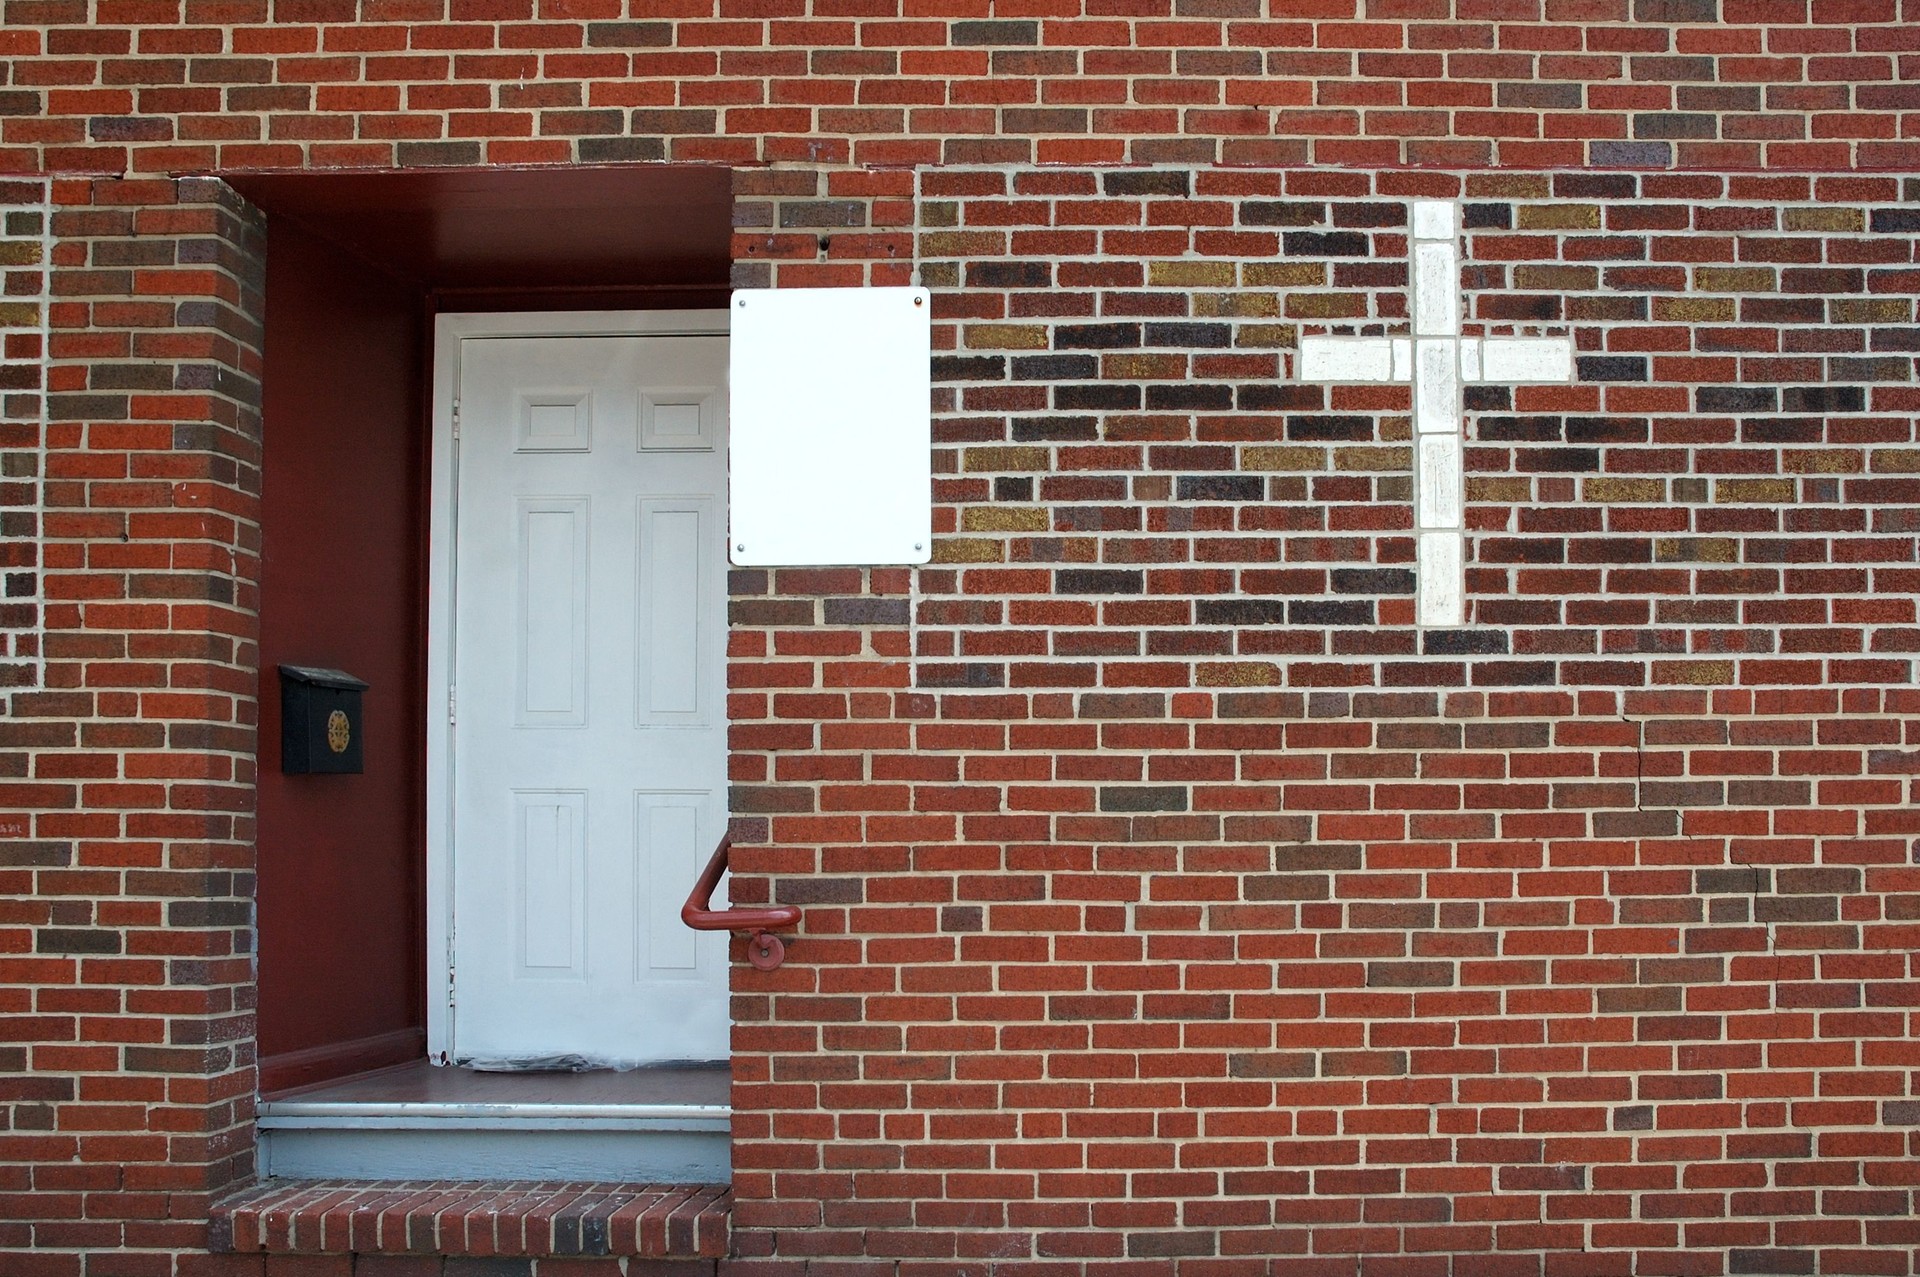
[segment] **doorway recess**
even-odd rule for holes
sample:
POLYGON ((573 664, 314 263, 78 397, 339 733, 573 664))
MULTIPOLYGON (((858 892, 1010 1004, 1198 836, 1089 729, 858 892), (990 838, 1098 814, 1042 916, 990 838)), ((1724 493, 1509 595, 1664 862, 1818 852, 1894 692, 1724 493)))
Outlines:
MULTIPOLYGON (((429 384, 434 316, 451 312, 690 309, 726 305, 732 196, 726 168, 653 164, 645 167, 239 174, 225 180, 268 216, 262 542, 257 921, 262 1133, 322 1118, 353 1124, 352 1104, 384 1105, 387 1120, 450 1120, 485 1108, 504 1121, 517 1101, 499 1098, 404 1111, 409 1077, 425 1067, 425 718, 429 384), (366 772, 353 778, 280 774, 276 664, 321 664, 366 677, 366 772), (352 1094, 319 1113, 313 1088, 347 1084, 352 1094)), ((665 1093, 648 1100, 629 1073, 628 1098, 685 1113, 671 1121, 724 1128, 724 1110, 665 1093)), ((518 1092, 551 1119, 571 1103, 518 1092)), ((600 1124, 647 1125, 642 1113, 590 1115, 600 1124)))

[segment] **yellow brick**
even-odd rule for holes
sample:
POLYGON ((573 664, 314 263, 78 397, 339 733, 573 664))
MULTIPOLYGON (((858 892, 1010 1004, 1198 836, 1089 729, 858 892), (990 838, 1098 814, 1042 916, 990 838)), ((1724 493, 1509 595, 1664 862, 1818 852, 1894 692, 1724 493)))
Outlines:
POLYGON ((1319 293, 1295 294, 1288 297, 1285 306, 1285 313, 1291 318, 1336 319, 1364 318, 1366 314, 1367 298, 1362 292, 1346 293, 1319 293))
POLYGON ((1522 265, 1515 268, 1514 283, 1517 288, 1562 291, 1583 291, 1597 288, 1599 279, 1597 267, 1550 265, 1522 265))
POLYGON ((1790 231, 1857 232, 1864 229, 1864 221, 1861 209, 1830 207, 1812 208, 1789 208, 1785 210, 1785 228, 1790 231))
POLYGON ((1912 299, 1899 297, 1865 298, 1829 299, 1829 318, 1836 323, 1905 323, 1911 320, 1913 313, 1912 299))
POLYGON ((1666 499, 1665 481, 1658 479, 1634 479, 1614 477, 1591 477, 1583 481, 1583 499, 1590 502, 1607 503, 1657 502, 1666 499))
POLYGON ((1197 684, 1201 686, 1278 686, 1282 680, 1278 666, 1270 662, 1201 662, 1196 668, 1197 684))
POLYGON ((1598 229, 1601 224, 1600 210, 1597 205, 1583 204, 1522 205, 1516 211, 1516 228, 1524 230, 1561 229, 1598 229))
POLYGON ((981 532, 1007 532, 1011 531, 1044 532, 1050 529, 1049 515, 1045 509, 1026 507, 979 506, 966 508, 963 512, 961 525, 964 531, 981 532))
POLYGON ((1155 286, 1176 287, 1232 287, 1235 282, 1235 264, 1230 261, 1197 260, 1193 261, 1159 261, 1148 263, 1148 283, 1155 286))
POLYGON ((1129 353, 1104 356, 1101 364, 1103 376, 1114 379, 1158 379, 1183 378, 1187 372, 1187 356, 1161 353, 1129 353))
POLYGON ((963 469, 968 472, 1031 472, 1049 468, 1049 457, 1047 448, 1028 446, 969 447, 963 451, 963 469))
POLYGON ((957 226, 959 222, 959 204, 955 201, 927 201, 920 204, 918 210, 920 227, 948 227, 957 226))
POLYGON ((1353 446, 1334 449, 1334 469, 1345 472, 1409 471, 1412 463, 1412 452, 1410 447, 1375 447, 1353 446))
POLYGON ((1525 176, 1508 173, 1488 173, 1474 176, 1468 180, 1466 194, 1469 199, 1543 199, 1551 194, 1550 180, 1544 176, 1525 176))
POLYGON ((1716 292, 1770 292, 1776 289, 1775 271, 1770 267, 1697 267, 1695 271, 1695 285, 1702 290, 1716 292))
POLYGON ((1783 504, 1790 503, 1795 499, 1796 487, 1794 481, 1785 479, 1722 479, 1715 482, 1713 500, 1718 503, 1754 503, 1783 504))
POLYGON ((34 327, 38 325, 40 316, 38 305, 31 303, 0 303, 0 327, 34 327))
POLYGON ((1655 661, 1652 665, 1652 674, 1655 684, 1707 686, 1732 684, 1734 676, 1734 664, 1730 661, 1700 661, 1655 661))
POLYGON ((1920 449, 1875 449, 1871 455, 1871 469, 1877 473, 1920 473, 1920 449))
POLYGON ((1326 469, 1327 449, 1319 446, 1257 446, 1243 449, 1240 468, 1244 471, 1272 471, 1289 472, 1320 471, 1326 469))
POLYGON ((1247 285, 1257 287, 1310 287, 1324 285, 1327 281, 1328 264, 1312 262, 1261 262, 1248 264, 1244 269, 1244 280, 1247 285))
POLYGON ((919 255, 925 258, 991 256, 1005 255, 1006 247, 1005 235, 995 232, 950 232, 923 235, 918 242, 919 255))
POLYGON ((42 260, 42 245, 37 241, 25 240, 0 243, 0 264, 11 265, 21 265, 37 263, 42 260))
POLYGON ((1785 451, 1782 455, 1783 469, 1790 473, 1814 474, 1857 473, 1864 469, 1863 456, 1857 449, 1807 449, 1785 451))
POLYGON ((1192 299, 1193 313, 1196 317, 1270 317, 1279 315, 1279 297, 1273 293, 1246 293, 1206 294, 1195 294, 1192 299))
POLYGON ((1482 476, 1467 478, 1465 491, 1467 500, 1478 503, 1497 504, 1519 504, 1529 502, 1534 498, 1530 479, 1518 477, 1494 477, 1482 476))
POLYGON ((998 540, 979 538, 940 538, 935 541, 933 559, 935 563, 971 563, 1004 561, 1005 543, 998 540))
POLYGON ((1235 347, 1253 349, 1294 349, 1297 345, 1298 326, 1288 324, 1245 324, 1239 326, 1235 336, 1235 347))
POLYGON ((1737 317, 1737 303, 1729 298, 1678 297, 1660 297, 1654 299, 1654 318, 1670 322, 1734 322, 1737 317))
POLYGON ((1048 330, 1042 325, 980 324, 968 326, 965 331, 965 345, 972 349, 1046 349, 1048 344, 1048 330))
POLYGON ((1655 560, 1659 562, 1698 562, 1731 563, 1737 561, 1738 548, 1736 541, 1730 538, 1657 538, 1654 543, 1655 560))

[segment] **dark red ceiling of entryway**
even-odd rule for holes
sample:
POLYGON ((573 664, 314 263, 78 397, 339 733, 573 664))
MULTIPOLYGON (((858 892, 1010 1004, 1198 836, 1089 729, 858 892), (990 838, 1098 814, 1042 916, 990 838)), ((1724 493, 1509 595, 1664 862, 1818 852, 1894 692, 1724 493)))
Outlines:
POLYGON ((365 172, 340 171, 226 176, 232 187, 273 216, 289 218, 393 272, 440 293, 509 290, 605 290, 695 286, 724 288, 728 275, 731 205, 730 173, 725 168, 663 165, 611 168, 365 172))

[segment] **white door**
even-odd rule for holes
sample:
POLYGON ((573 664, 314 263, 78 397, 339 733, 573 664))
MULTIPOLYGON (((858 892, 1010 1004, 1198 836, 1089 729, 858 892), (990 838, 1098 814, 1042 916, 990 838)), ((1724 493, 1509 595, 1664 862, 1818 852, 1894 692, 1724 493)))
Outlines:
POLYGON ((595 1064, 723 1058, 728 1054, 726 936, 687 930, 678 910, 724 829, 725 448, 727 352, 723 335, 466 336, 459 339, 454 443, 447 859, 451 867, 449 1054, 454 1061, 526 1062, 570 1055, 595 1064))

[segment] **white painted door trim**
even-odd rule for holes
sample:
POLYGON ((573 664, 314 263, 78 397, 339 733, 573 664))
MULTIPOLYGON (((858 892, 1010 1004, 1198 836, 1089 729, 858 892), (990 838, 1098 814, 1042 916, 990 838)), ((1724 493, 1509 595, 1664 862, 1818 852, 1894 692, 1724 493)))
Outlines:
POLYGON ((427 621, 426 858, 426 1033, 428 1057, 444 1064, 450 1045, 450 960, 452 952, 452 803, 453 623, 455 612, 454 549, 457 526, 457 443, 454 436, 454 404, 462 340, 469 337, 598 336, 695 336, 728 334, 728 311, 721 309, 635 312, 571 312, 437 315, 433 360, 427 621))

